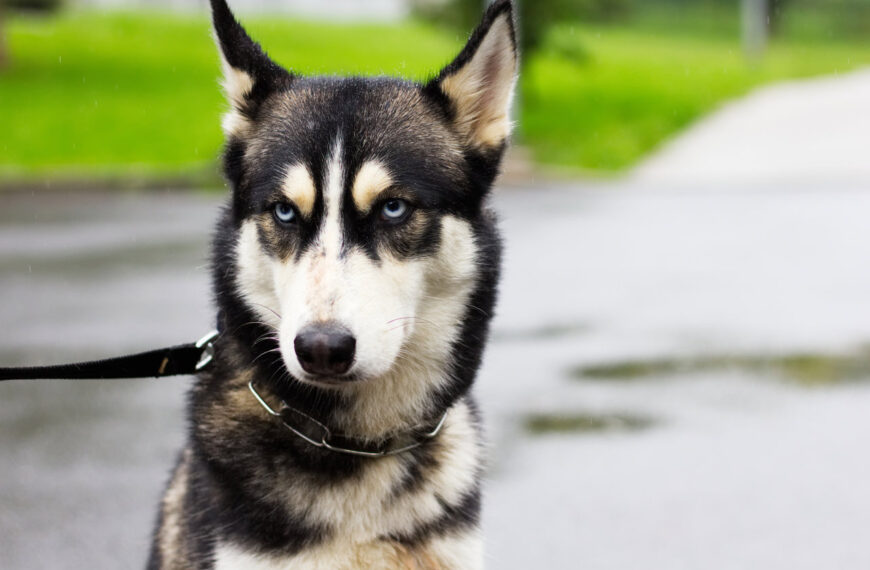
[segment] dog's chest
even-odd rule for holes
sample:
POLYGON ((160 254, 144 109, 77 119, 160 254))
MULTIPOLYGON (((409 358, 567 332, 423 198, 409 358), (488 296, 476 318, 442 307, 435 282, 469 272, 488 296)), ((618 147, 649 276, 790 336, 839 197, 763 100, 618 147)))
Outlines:
POLYGON ((315 527, 331 529, 332 534, 348 538, 360 543, 375 540, 385 536, 412 536, 423 526, 430 525, 445 515, 450 506, 458 505, 477 488, 481 464, 479 435, 473 425, 467 405, 461 402, 449 413, 438 439, 424 462, 405 455, 372 459, 366 463, 359 473, 342 481, 328 484, 317 478, 286 478, 290 483, 279 491, 280 500, 290 513, 315 527))
POLYGON ((271 556, 247 551, 233 544, 220 544, 215 553, 215 570, 358 570, 362 568, 373 570, 392 570, 406 568, 414 568, 420 570, 477 570, 483 568, 483 552, 482 541, 476 530, 438 538, 413 547, 407 547, 394 542, 380 541, 358 544, 334 541, 291 556, 271 556))
POLYGON ((466 404, 461 403, 450 412, 434 448, 424 463, 406 455, 373 459, 356 475, 340 482, 325 483, 321 480, 306 477, 286 478, 290 483, 275 491, 274 497, 294 520, 304 521, 307 527, 326 529, 326 534, 314 545, 292 555, 263 554, 241 548, 231 541, 218 539, 215 551, 216 568, 276 569, 281 568, 327 569, 358 568, 476 568, 475 563, 452 564, 452 556, 461 552, 461 560, 476 560, 480 546, 475 523, 451 526, 448 532, 430 531, 442 526, 446 529, 445 519, 457 511, 476 509, 476 503, 468 500, 478 495, 481 447, 466 404))

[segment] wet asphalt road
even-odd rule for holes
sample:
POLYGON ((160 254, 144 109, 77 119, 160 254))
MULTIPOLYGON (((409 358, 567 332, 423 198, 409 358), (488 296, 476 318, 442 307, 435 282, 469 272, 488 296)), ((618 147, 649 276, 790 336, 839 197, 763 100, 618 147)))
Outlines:
MULTIPOLYGON (((212 326, 207 267, 207 243, 217 209, 216 199, 187 195, 117 196, 53 193, 46 196, 0 196, 0 324, 0 361, 5 365, 36 365, 104 357, 195 340, 212 326)), ((0 565, 4 569, 47 568, 143 568, 156 503, 174 456, 183 441, 183 396, 190 378, 139 380, 113 382, 77 381, 10 382, 0 386, 0 565)))
MULTIPOLYGON (((493 448, 484 520, 491 568, 768 568, 870 568, 870 489, 870 416, 870 372, 859 366, 849 380, 812 388, 736 364, 690 374, 666 369, 638 378, 607 380, 577 377, 576 367, 608 363, 639 362, 710 355, 715 363, 723 355, 860 354, 870 337, 865 298, 870 286, 869 186, 790 189, 759 187, 681 190, 628 186, 513 189, 497 197, 508 245, 502 296, 494 337, 478 385, 493 448)), ((0 197, 0 365, 46 364, 114 355, 197 339, 212 326, 206 246, 220 204, 215 196, 168 192, 132 195, 54 193, 0 197)), ((184 434, 183 400, 190 378, 155 380, 4 383, 0 386, 0 569, 143 567, 158 498, 184 434)))

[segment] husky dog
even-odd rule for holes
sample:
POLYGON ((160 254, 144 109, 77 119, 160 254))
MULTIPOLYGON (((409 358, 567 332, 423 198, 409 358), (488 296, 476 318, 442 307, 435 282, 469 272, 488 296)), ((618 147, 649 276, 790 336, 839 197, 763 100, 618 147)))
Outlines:
POLYGON ((430 81, 420 83, 388 78, 303 77, 278 66, 246 33, 223 0, 212 0, 213 20, 231 108, 223 123, 226 139, 224 170, 233 192, 216 228, 212 279, 219 311, 215 358, 190 391, 190 433, 162 501, 149 564, 150 569, 345 569, 376 568, 475 569, 484 566, 479 522, 482 451, 479 416, 470 389, 480 363, 495 302, 501 246, 487 200, 511 131, 509 111, 518 68, 512 2, 495 1, 459 56, 430 81))

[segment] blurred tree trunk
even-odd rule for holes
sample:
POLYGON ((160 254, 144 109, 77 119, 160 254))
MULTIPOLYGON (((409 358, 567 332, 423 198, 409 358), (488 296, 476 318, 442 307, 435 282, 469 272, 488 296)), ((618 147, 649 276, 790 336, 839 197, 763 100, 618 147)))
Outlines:
POLYGON ((784 8, 791 4, 791 0, 769 0, 768 7, 768 27, 771 35, 775 35, 780 31, 783 15, 784 8))

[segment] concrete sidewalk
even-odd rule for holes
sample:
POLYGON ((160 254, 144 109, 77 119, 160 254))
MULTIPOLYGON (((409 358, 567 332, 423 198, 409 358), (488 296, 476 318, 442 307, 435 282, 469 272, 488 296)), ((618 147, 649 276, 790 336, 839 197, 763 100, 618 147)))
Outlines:
POLYGON ((745 183, 774 183, 800 186, 851 183, 870 184, 870 69, 841 76, 788 82, 760 89, 744 98, 725 105, 722 109, 706 118, 669 143, 634 172, 633 178, 644 184, 687 186, 697 185, 717 187, 745 183))

